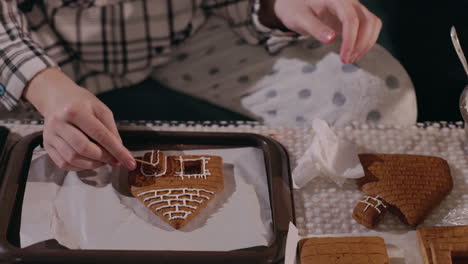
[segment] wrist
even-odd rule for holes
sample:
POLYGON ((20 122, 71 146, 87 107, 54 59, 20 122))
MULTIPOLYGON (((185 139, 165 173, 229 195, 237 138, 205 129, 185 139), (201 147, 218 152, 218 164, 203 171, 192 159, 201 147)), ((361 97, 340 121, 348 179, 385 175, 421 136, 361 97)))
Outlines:
POLYGON ((53 109, 53 103, 59 101, 60 93, 67 92, 64 90, 71 89, 77 85, 65 75, 59 68, 55 67, 49 67, 40 72, 33 77, 29 82, 25 88, 23 95, 24 98, 34 105, 37 110, 38 110, 45 118, 50 111, 49 109, 53 109))

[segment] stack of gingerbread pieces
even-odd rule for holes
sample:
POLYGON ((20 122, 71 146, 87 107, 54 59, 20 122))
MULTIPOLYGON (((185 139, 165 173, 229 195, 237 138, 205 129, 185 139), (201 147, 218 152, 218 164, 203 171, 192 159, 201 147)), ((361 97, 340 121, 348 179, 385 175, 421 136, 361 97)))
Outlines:
POLYGON ((388 264, 389 260, 386 247, 383 239, 378 237, 313 237, 304 239, 299 242, 300 258, 300 263, 303 264, 383 264, 388 264))
POLYGON ((222 158, 218 156, 202 155, 192 155, 166 156, 162 151, 152 151, 147 153, 142 157, 135 157, 138 161, 137 168, 129 173, 128 177, 130 188, 130 192, 155 214, 176 229, 180 229, 188 223, 221 191, 224 187, 223 164, 222 158))
POLYGON ((421 247, 423 257, 426 264, 456 264, 451 260, 454 258, 461 258, 468 259, 468 226, 441 226, 439 227, 422 227, 417 230, 419 240, 421 247))
POLYGON ((359 158, 364 169, 365 176, 357 180, 358 187, 366 194, 358 203, 353 212, 353 218, 358 222, 370 228, 374 227, 384 216, 387 211, 397 215, 405 223, 411 226, 416 226, 424 221, 428 215, 446 196, 451 191, 453 184, 448 163, 443 159, 436 157, 429 156, 394 154, 360 154, 359 158))

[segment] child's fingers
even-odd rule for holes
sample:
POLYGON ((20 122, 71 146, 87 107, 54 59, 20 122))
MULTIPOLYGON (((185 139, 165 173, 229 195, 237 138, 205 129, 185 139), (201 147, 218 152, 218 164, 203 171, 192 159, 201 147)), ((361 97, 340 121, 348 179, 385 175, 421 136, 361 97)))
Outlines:
POLYGON ((92 170, 105 165, 105 163, 87 158, 81 155, 76 151, 66 142, 60 136, 56 136, 51 140, 51 144, 57 151, 66 162, 72 166, 78 168, 85 170, 92 170))
POLYGON ((104 149, 94 143, 85 135, 77 128, 70 124, 66 123, 56 128, 56 133, 68 143, 76 152, 82 156, 90 159, 99 161, 105 163, 110 164, 115 161, 114 157, 104 149))
POLYGON ((102 122, 93 115, 90 116, 89 114, 81 111, 76 111, 78 112, 73 112, 68 115, 68 121, 76 126, 87 135, 93 139, 101 146, 105 149, 117 160, 123 164, 127 169, 132 170, 136 167, 136 163, 133 157, 127 149, 123 145, 119 138, 112 133, 102 122))
POLYGON ((331 1, 326 1, 328 5, 333 11, 338 17, 342 24, 342 43, 340 55, 342 61, 346 63, 350 63, 353 58, 357 57, 355 47, 360 25, 360 21, 357 13, 353 5, 350 1, 334 0, 329 0, 331 1))
POLYGON ((54 147, 49 144, 45 144, 44 148, 45 147, 49 156, 56 165, 61 169, 68 171, 81 171, 82 169, 73 166, 65 161, 57 151, 54 147))
POLYGON ((366 52, 373 46, 374 46, 378 36, 376 38, 376 32, 380 32, 381 26, 381 22, 379 18, 378 18, 364 7, 365 6, 360 5, 356 5, 356 9, 361 21, 358 36, 355 47, 355 52, 357 55, 357 57, 353 58, 353 62, 358 59, 365 55, 366 52))

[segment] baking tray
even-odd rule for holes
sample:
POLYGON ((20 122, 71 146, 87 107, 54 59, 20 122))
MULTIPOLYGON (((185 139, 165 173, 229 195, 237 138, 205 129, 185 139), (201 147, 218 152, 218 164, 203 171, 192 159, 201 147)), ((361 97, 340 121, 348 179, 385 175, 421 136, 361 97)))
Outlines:
POLYGON ((158 251, 106 250, 73 250, 63 247, 55 240, 49 240, 24 248, 20 247, 20 230, 22 203, 31 160, 34 149, 42 143, 42 133, 36 133, 26 137, 16 144, 11 153, 0 192, 0 263, 128 263, 204 263, 276 263, 284 259, 285 246, 289 222, 295 222, 291 177, 288 156, 284 148, 277 142, 272 139, 257 134, 239 133, 211 133, 136 131, 121 131, 121 136, 126 147, 133 151, 142 150, 155 146, 162 150, 168 149, 179 150, 210 148, 243 147, 256 147, 263 151, 265 161, 273 223, 274 242, 269 246, 262 246, 246 248, 232 251, 158 251))

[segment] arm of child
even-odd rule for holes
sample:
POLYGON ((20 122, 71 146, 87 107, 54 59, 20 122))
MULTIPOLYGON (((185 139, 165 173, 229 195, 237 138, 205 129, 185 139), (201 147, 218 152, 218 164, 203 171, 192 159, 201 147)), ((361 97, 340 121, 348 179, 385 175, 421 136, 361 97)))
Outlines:
POLYGON ((92 169, 107 163, 116 165, 120 163, 132 170, 136 165, 135 161, 127 149, 123 146, 110 110, 92 94, 77 85, 58 69, 54 61, 46 55, 45 51, 29 36, 27 20, 24 15, 18 7, 18 2, 14 0, 0 0, 0 100, 9 110, 13 109, 22 98, 27 98, 45 117, 44 138, 44 144, 50 156, 59 167, 69 170, 77 170, 92 169))
POLYGON ((363 57, 376 42, 382 26, 381 20, 373 14, 357 0, 250 0, 226 1, 206 0, 206 6, 210 12, 226 19, 235 31, 250 43, 263 43, 269 51, 273 53, 290 43, 307 36, 311 36, 324 43, 332 43, 338 35, 342 34, 342 42, 340 54, 342 61, 346 63, 351 63, 363 57))

